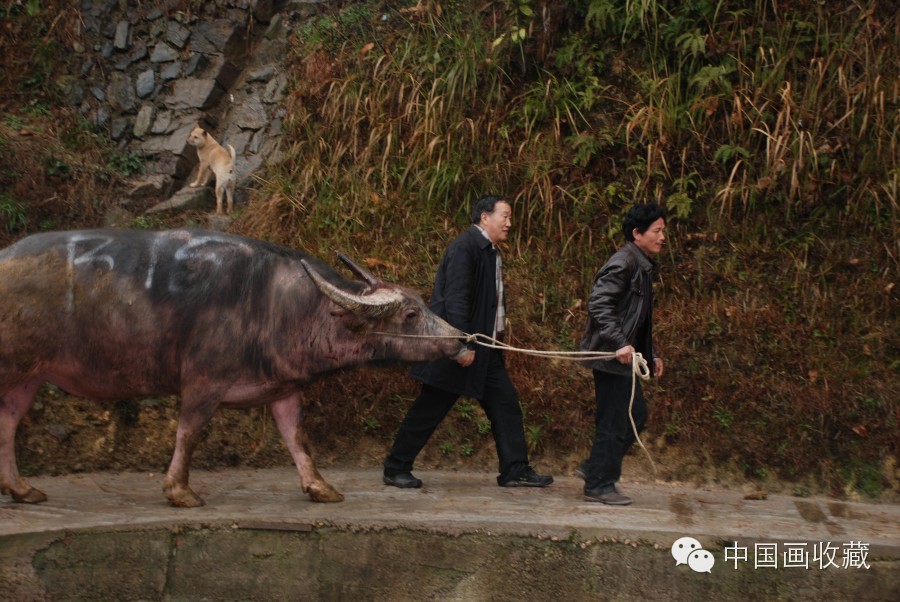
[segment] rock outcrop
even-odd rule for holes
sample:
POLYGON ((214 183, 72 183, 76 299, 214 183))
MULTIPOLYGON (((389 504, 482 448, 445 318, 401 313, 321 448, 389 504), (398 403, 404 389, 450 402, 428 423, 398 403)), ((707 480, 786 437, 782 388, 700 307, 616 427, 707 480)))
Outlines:
MULTIPOLYGON (((122 208, 132 212, 190 207, 214 207, 211 188, 193 189, 185 187, 197 165, 197 152, 186 143, 189 131, 199 122, 221 143, 234 145, 239 182, 245 183, 269 161, 277 160, 283 113, 279 105, 289 82, 285 64, 290 29, 285 22, 296 23, 316 15, 319 0, 207 0, 202 2, 177 0, 145 3, 129 0, 82 0, 83 35, 72 48, 83 59, 79 77, 63 81, 72 102, 97 129, 108 133, 122 152, 137 153, 143 160, 145 174, 133 183, 122 208)), ((237 204, 244 202, 246 189, 238 185, 237 204)))

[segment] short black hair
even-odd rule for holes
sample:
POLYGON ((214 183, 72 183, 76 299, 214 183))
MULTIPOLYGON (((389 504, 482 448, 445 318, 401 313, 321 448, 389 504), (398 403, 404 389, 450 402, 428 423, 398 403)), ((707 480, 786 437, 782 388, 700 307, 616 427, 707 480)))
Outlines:
POLYGON ((476 225, 480 223, 482 213, 492 213, 497 202, 508 202, 504 196, 492 195, 487 195, 479 198, 475 203, 472 210, 472 223, 476 225))
POLYGON ((666 210, 655 203, 634 205, 625 215, 622 223, 623 233, 627 241, 634 242, 634 236, 633 232, 636 228, 642 235, 654 222, 661 218, 666 219, 666 210))

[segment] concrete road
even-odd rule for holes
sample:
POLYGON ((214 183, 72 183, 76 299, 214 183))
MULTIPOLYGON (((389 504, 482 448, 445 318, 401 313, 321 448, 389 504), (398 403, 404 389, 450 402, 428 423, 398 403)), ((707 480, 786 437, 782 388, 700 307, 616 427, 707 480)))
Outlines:
POLYGON ((721 547, 736 541, 738 546, 797 542, 826 543, 842 546, 855 542, 865 544, 870 556, 900 560, 900 505, 840 501, 822 497, 797 497, 768 494, 765 499, 745 499, 745 492, 713 487, 692 488, 661 483, 622 483, 622 490, 636 500, 631 507, 612 507, 582 500, 582 481, 574 477, 557 477, 553 486, 543 489, 497 487, 493 474, 443 471, 416 471, 426 484, 420 490, 401 490, 381 484, 380 470, 340 469, 322 470, 323 476, 345 495, 345 502, 333 504, 312 503, 300 490, 299 479, 292 467, 255 470, 237 469, 191 472, 191 486, 208 504, 198 509, 170 508, 161 492, 163 475, 140 473, 99 473, 33 478, 29 482, 49 495, 49 501, 38 505, 15 504, 8 497, 0 498, 0 535, 122 527, 207 524, 231 524, 289 530, 328 526, 344 528, 407 528, 451 534, 484 533, 589 540, 627 540, 669 548, 680 537, 693 536, 705 547, 721 547))

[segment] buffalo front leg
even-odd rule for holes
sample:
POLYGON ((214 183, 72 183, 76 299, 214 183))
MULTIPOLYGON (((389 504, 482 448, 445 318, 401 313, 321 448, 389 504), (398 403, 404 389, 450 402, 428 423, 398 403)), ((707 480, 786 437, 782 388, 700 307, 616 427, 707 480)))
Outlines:
POLYGON ((301 424, 302 416, 300 398, 295 394, 287 398, 271 403, 270 408, 277 427, 291 454, 300 476, 302 490, 310 495, 311 500, 318 502, 339 502, 344 500, 343 495, 331 486, 320 474, 317 470, 310 454, 306 437, 301 424))
POLYGON ((48 499, 44 493, 28 484, 19 474, 15 454, 15 434, 19 423, 32 404, 42 381, 38 378, 20 385, 16 386, 0 396, 0 494, 11 494, 13 501, 25 503, 41 503, 48 499))
POLYGON ((200 437, 201 432, 205 428, 218 404, 212 401, 205 394, 202 398, 184 394, 182 400, 176 437, 175 449, 164 483, 163 490, 171 505, 186 508, 198 507, 205 504, 204 500, 195 493, 189 486, 189 469, 192 456, 200 437))

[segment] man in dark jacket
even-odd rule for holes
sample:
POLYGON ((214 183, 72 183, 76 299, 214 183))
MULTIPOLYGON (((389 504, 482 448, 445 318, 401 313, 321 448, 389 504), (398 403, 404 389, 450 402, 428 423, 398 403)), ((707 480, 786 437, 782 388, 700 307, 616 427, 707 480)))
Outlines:
MULTIPOLYGON (((384 462, 383 483, 402 488, 420 488, 423 482, 412 475, 413 462, 432 434, 461 395, 478 399, 490 422, 499 460, 498 485, 542 487, 552 484, 552 477, 539 475, 530 467, 518 394, 507 373, 501 350, 478 348, 465 361, 443 360, 417 365, 412 369, 412 377, 423 383, 422 391, 403 421, 390 452, 384 462)), ((502 340, 504 334, 505 312, 501 264, 497 244, 507 238, 511 224, 511 207, 503 197, 488 196, 478 199, 473 208, 473 225, 451 243, 441 260, 430 302, 430 309, 453 326, 469 334, 481 333, 502 340)))
MULTIPOLYGON (((660 253, 665 237, 665 211, 656 204, 635 205, 623 219, 623 232, 627 242, 606 263, 595 276, 587 307, 589 316, 580 349, 584 351, 615 352, 615 359, 594 361, 590 363, 594 375, 596 404, 595 434, 590 457, 578 470, 585 479, 584 494, 586 500, 615 505, 627 505, 633 502, 614 487, 620 477, 624 455, 635 440, 629 412, 632 387, 632 357, 637 351, 647 360, 651 375, 661 377, 664 369, 662 359, 655 354, 652 338, 652 278, 655 265, 649 256, 660 253)), ((640 381, 635 382, 633 407, 631 413, 638 431, 642 430, 648 415, 640 381)))

